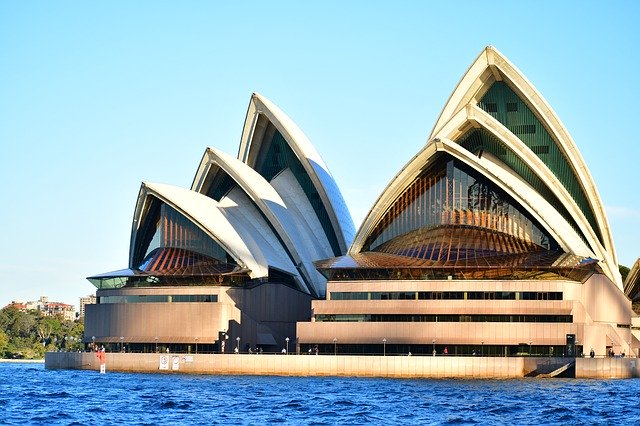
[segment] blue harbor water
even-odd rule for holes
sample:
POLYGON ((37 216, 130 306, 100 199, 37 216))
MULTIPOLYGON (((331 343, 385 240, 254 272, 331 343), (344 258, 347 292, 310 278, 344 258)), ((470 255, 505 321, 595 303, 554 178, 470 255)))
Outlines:
POLYGON ((102 375, 93 371, 46 370, 42 364, 0 364, 0 424, 52 424, 75 425, 98 424, 257 424, 273 423, 322 425, 329 424, 502 424, 509 423, 532 424, 640 424, 640 380, 604 380, 545 379, 499 380, 426 380, 296 377, 218 376, 199 375, 109 373, 102 375))

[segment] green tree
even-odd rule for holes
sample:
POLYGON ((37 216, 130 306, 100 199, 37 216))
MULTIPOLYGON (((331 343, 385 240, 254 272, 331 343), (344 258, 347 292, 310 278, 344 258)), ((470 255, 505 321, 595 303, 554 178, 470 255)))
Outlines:
POLYGON ((627 266, 621 265, 619 265, 619 271, 622 277, 623 282, 625 281, 630 271, 630 270, 627 266))
POLYGON ((2 310, 4 315, 0 324, 7 333, 10 338, 23 338, 31 336, 36 321, 36 317, 34 314, 27 312, 23 312, 14 307, 9 307, 2 310))
POLYGON ((65 320, 62 316, 45 316, 39 311, 34 310, 26 312, 22 312, 14 307, 8 307, 0 310, 0 329, 2 333, 0 337, 0 357, 11 358, 43 358, 45 351, 61 351, 77 350, 82 348, 83 326, 82 322, 65 320))
POLYGON ((0 357, 4 357, 7 348, 9 343, 9 339, 6 333, 1 329, 0 330, 0 357))

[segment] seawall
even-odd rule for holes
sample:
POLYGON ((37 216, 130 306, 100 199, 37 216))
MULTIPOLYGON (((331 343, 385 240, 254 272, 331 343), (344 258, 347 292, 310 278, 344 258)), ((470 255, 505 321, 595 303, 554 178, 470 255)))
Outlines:
MULTIPOLYGON (((551 377, 559 373, 569 377, 606 379, 640 377, 640 358, 554 358, 532 357, 452 357, 408 356, 290 355, 178 354, 106 353, 106 371, 133 372, 151 372, 226 375, 334 376, 413 378, 503 379, 529 377, 551 377)), ((95 353, 59 352, 50 352, 45 355, 45 368, 50 369, 65 369, 100 370, 100 361, 95 353)))

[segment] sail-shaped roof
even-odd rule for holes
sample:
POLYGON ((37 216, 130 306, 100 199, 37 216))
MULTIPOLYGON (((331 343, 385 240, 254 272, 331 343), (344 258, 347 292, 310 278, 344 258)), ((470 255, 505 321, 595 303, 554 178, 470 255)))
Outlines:
MULTIPOLYGON (((443 231, 440 227, 462 226, 492 231, 484 235, 466 231, 467 238, 484 239, 485 246, 491 240, 500 241, 483 253, 491 255, 493 249, 508 250, 556 250, 583 258, 596 258, 606 275, 621 288, 621 283, 612 239, 602 204, 586 166, 573 141, 549 105, 521 73, 493 47, 489 46, 476 59, 451 95, 434 127, 427 144, 393 179, 380 196, 360 227, 350 251, 350 256, 373 250, 433 257, 434 250, 427 248, 436 235, 446 239, 436 251, 448 246, 447 259, 451 256, 451 242, 460 240, 460 231, 443 231), (444 161, 452 164, 434 169, 434 165, 444 161), (514 243, 510 238, 520 239, 522 243, 514 243)), ((463 244, 453 246, 457 254, 470 252, 460 251, 463 244)), ((479 250, 470 250, 477 255, 479 250)))
POLYGON ((346 252, 356 231, 353 222, 341 193, 326 165, 306 136, 294 122, 280 109, 260 94, 254 93, 251 98, 246 117, 239 150, 238 158, 270 181, 285 169, 291 170, 303 189, 322 225, 325 233, 329 239, 334 257, 346 252))
POLYGON ((429 139, 448 138, 479 152, 489 151, 531 184, 535 190, 550 199, 565 219, 581 237, 600 261, 605 272, 618 286, 622 285, 617 266, 617 260, 612 236, 603 205, 588 169, 575 143, 551 107, 537 90, 515 66, 494 47, 488 45, 475 60, 452 93, 433 129, 429 139), (478 128, 482 128, 498 141, 497 143, 469 143, 469 135, 478 128))
MULTIPOLYGON (((279 250, 284 250, 291 261, 297 267, 302 279, 313 295, 324 294, 325 278, 316 271, 313 261, 332 256, 329 243, 318 220, 312 221, 313 215, 296 215, 296 205, 284 200, 275 187, 249 166, 241 161, 216 149, 208 148, 204 155, 192 186, 192 190, 217 199, 221 202, 234 187, 243 191, 272 230, 280 245, 279 250), (225 188, 219 192, 220 187, 225 188)), ((283 192, 290 192, 296 182, 291 182, 283 192)))
POLYGON ((218 277, 219 282, 242 281, 241 275, 260 280, 272 277, 313 296, 323 297, 326 289, 326 278, 316 270, 313 262, 345 253, 355 233, 352 220, 336 184, 323 161, 301 130, 276 106, 260 95, 253 93, 245 122, 238 159, 212 148, 205 150, 190 190, 164 184, 142 183, 131 230, 129 269, 92 277, 92 281, 101 287, 126 285, 129 279, 143 279, 152 272, 157 275, 179 275, 184 271, 183 282, 189 281, 186 272, 195 276, 206 275, 207 271, 218 277), (237 278, 228 278, 229 273, 237 278))
POLYGON ((252 277, 267 276, 268 272, 265 258, 270 251, 271 247, 261 247, 260 242, 249 238, 237 231, 242 225, 239 218, 230 218, 224 214, 218 202, 199 193, 175 186, 155 183, 142 183, 133 222, 130 253, 131 257, 130 267, 136 267, 134 260, 137 254, 138 240, 140 236, 140 230, 145 228, 145 219, 154 220, 151 216, 144 214, 148 211, 147 207, 153 197, 167 204, 180 213, 199 228, 220 246, 234 259, 235 263, 248 269, 252 277))
POLYGON ((627 297, 632 300, 636 301, 640 300, 640 259, 637 259, 628 273, 626 278, 624 282, 624 291, 627 297))

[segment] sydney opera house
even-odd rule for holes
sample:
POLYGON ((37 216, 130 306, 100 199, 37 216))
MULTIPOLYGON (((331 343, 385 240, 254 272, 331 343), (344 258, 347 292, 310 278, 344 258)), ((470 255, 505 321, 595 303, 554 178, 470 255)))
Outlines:
MULTIPOLYGON (((97 286, 98 304, 86 308, 85 340, 149 351, 164 347, 178 351, 226 351, 259 347, 272 351, 290 344, 290 350, 367 354, 393 353, 509 356, 526 355, 578 355, 589 352, 637 354, 639 344, 631 324, 635 316, 619 272, 615 249, 604 209, 593 180, 575 144, 555 113, 534 86, 494 47, 485 48, 451 94, 426 143, 385 188, 356 232, 341 193, 323 161, 299 128, 277 107, 259 95, 251 97, 237 159, 210 147, 204 154, 190 189, 143 182, 133 218, 128 269, 88 278, 97 286)), ((640 295, 640 278, 625 286, 640 295)))
POLYGON ((260 95, 254 94, 250 101, 237 159, 210 147, 205 151, 190 189, 152 183, 142 183, 133 219, 128 268, 87 278, 97 287, 97 304, 86 307, 85 341, 138 351, 170 350, 177 352, 227 352, 252 349, 275 350, 295 341, 295 322, 310 320, 310 300, 325 297, 326 279, 315 268, 314 261, 346 254, 356 230, 343 198, 325 164, 303 133, 281 110, 260 95))

